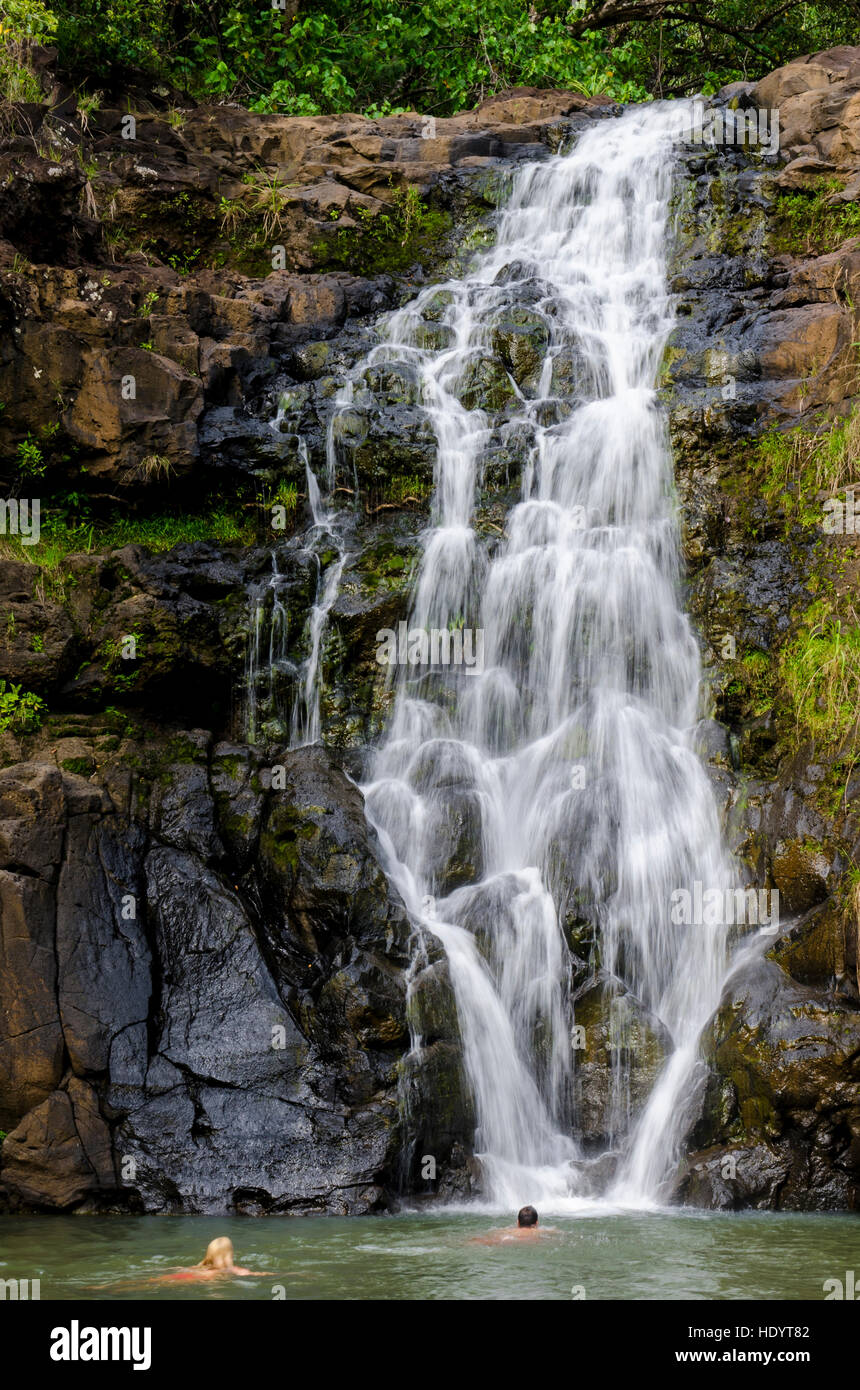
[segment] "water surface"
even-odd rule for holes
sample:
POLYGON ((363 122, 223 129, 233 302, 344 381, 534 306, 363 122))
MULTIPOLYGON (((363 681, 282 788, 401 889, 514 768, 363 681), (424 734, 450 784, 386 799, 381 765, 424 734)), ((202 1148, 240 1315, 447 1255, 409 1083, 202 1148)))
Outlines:
POLYGON ((605 1214, 549 1217, 556 1230, 537 1241, 483 1247, 472 1240, 506 1224, 497 1216, 439 1210, 435 1213, 360 1218, 84 1217, 11 1217, 0 1219, 0 1277, 40 1278, 42 1299, 286 1300, 570 1300, 581 1287, 587 1300, 823 1300, 823 1281, 860 1268, 860 1218, 851 1215, 711 1214, 694 1212, 605 1214), (219 1280, 217 1284, 159 1286, 150 1279, 200 1259, 210 1238, 225 1234, 233 1238, 237 1259, 248 1268, 274 1273, 264 1278, 219 1280))

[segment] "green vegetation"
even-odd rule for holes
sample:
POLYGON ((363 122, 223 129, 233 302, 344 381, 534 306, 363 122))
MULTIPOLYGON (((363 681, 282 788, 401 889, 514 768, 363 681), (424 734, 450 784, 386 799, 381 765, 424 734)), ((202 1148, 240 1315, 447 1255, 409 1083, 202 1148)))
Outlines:
POLYGON ((770 712, 773 706, 774 698, 773 669, 771 660, 766 652, 755 650, 744 655, 740 660, 740 670, 732 684, 731 694, 743 694, 747 708, 752 715, 757 718, 770 712))
POLYGON ((360 207, 355 211, 356 228, 340 228, 335 237, 317 242, 313 249, 320 268, 347 269, 359 274, 372 274, 405 270, 417 259, 437 249, 440 239, 450 228, 450 215, 428 207, 414 187, 403 187, 392 190, 386 211, 374 215, 370 209, 360 207))
POLYGON ((0 731, 11 731, 19 733, 29 733, 39 728, 47 708, 44 700, 33 692, 22 691, 20 684, 8 683, 0 678, 0 731))
POLYGON ((261 242, 267 243, 283 232, 283 209, 285 185, 277 172, 271 174, 264 169, 260 168, 242 181, 253 191, 254 196, 251 205, 247 210, 249 215, 259 223, 259 238, 261 242))
POLYGON ((63 759, 60 765, 65 770, 69 772, 80 776, 87 777, 94 771, 94 763, 92 759, 88 757, 80 757, 63 759))
MULTIPOLYGON (((407 476, 397 476, 390 478, 386 484, 383 496, 383 505, 390 505, 401 506, 421 503, 428 497, 432 489, 432 485, 429 480, 423 479, 414 474, 407 476)), ((369 503, 369 510, 374 510, 373 505, 369 503)))
POLYGON ((40 565, 49 571, 57 571, 70 553, 106 552, 130 544, 139 544, 156 553, 166 551, 183 542, 214 541, 224 544, 233 543, 252 544, 255 538, 254 523, 242 515, 238 509, 221 505, 197 514, 174 513, 140 517, 116 515, 103 521, 93 520, 63 504, 46 511, 42 520, 40 540, 37 545, 23 546, 18 536, 10 535, 0 539, 0 559, 23 560, 40 565))
MULTIPOLYGON (((34 0, 0 0, 0 19, 11 40, 2 75, 3 89, 14 99, 35 99, 39 84, 26 65, 26 39, 57 41, 62 65, 74 81, 95 80, 101 90, 121 91, 128 81, 157 80, 198 99, 237 100, 257 110, 306 115, 355 109, 375 116, 409 108, 443 116, 472 106, 484 97, 513 86, 528 85, 607 94, 622 101, 714 90, 727 81, 758 77, 794 57, 856 40, 857 0, 809 4, 799 0, 771 0, 753 16, 741 0, 605 0, 417 0, 283 0, 282 7, 223 0, 53 0, 49 7, 34 0)), ((181 125, 182 111, 174 101, 171 122, 181 125)))
POLYGON ((794 523, 809 527, 822 522, 822 493, 834 493, 860 478, 860 411, 855 411, 850 418, 830 424, 816 432, 799 428, 787 431, 772 429, 759 440, 753 462, 756 475, 761 479, 762 495, 770 507, 780 507, 784 516, 787 529, 794 523))
POLYGON ((823 254, 837 249, 847 238, 860 234, 860 205, 854 202, 834 201, 834 195, 841 187, 840 180, 828 179, 824 186, 816 191, 781 194, 776 201, 773 237, 773 250, 798 255, 823 254))
POLYGON ((235 254, 241 253, 252 262, 263 252, 267 261, 271 253, 271 242, 285 234, 284 216, 288 185, 282 181, 278 172, 271 174, 261 167, 243 176, 242 181, 247 191, 235 199, 220 198, 218 209, 220 235, 228 239, 235 254))
MULTIPOLYGON (((731 704, 748 719, 773 714, 778 739, 789 749, 810 741, 831 765, 821 794, 835 815, 860 744, 860 620, 855 606, 852 568, 858 561, 858 540, 852 533, 830 536, 823 530, 825 499, 854 484, 860 487, 860 409, 846 419, 821 425, 817 430, 800 427, 786 431, 771 430, 759 439, 752 461, 753 496, 763 497, 770 515, 781 512, 785 538, 796 550, 797 563, 807 572, 807 596, 793 612, 791 625, 775 650, 739 653, 726 694, 731 704)), ((752 497, 746 497, 751 533, 758 531, 752 497)))
POLYGON ((38 478, 44 476, 47 466, 40 446, 30 435, 18 445, 16 455, 16 464, 19 474, 25 478, 38 478))
POLYGON ((53 41, 58 21, 55 13, 37 0, 0 0, 0 99, 13 102, 40 102, 43 98, 41 85, 28 63, 28 48, 33 43, 47 45, 53 41))
POLYGON ((271 496, 263 499, 261 504, 266 510, 276 506, 282 506, 286 512, 295 512, 298 504, 298 490, 296 484, 281 479, 271 496))
POLYGON ((139 649, 144 638, 138 629, 131 633, 117 638, 106 639, 100 650, 103 661, 104 670, 111 673, 119 662, 126 659, 126 644, 130 639, 133 641, 135 654, 133 660, 141 660, 142 653, 139 649))
POLYGON ((62 61, 71 69, 115 80, 135 68, 177 84, 197 97, 239 99, 260 111, 279 110, 301 115, 360 108, 373 114, 418 107, 442 113, 469 106, 488 93, 519 84, 566 87, 587 92, 612 89, 619 98, 646 95, 633 73, 638 45, 630 38, 612 44, 610 36, 571 36, 571 0, 549 0, 539 10, 522 0, 450 0, 439 6, 424 0, 331 0, 322 7, 313 0, 284 0, 283 10, 268 3, 250 6, 215 0, 191 0, 180 6, 169 0, 59 0, 53 7, 59 18, 58 39, 62 61))
POLYGON ((813 740, 823 750, 829 753, 860 746, 860 622, 851 604, 845 620, 838 616, 831 600, 819 599, 804 612, 800 629, 779 655, 778 677, 794 718, 797 735, 813 740))
POLYGON ((136 312, 139 317, 145 318, 150 316, 160 296, 158 292, 153 290, 147 293, 144 298, 138 306, 136 312))

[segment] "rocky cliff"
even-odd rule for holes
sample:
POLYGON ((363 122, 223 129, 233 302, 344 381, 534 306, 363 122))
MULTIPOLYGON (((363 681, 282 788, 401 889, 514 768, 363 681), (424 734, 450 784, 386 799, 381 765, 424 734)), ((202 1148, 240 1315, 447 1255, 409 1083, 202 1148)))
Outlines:
MULTIPOLYGON (((614 110, 601 100, 524 89, 451 120, 255 117, 235 107, 78 112, 73 100, 7 112, 0 147, 0 467, 6 496, 41 500, 42 542, 7 535, 1 560, 0 787, 0 1201, 10 1208, 360 1212, 386 1206, 398 1192, 468 1192, 476 1180, 454 1005, 440 958, 417 955, 404 910, 385 880, 355 782, 391 698, 374 658, 375 634, 405 616, 409 573, 432 488, 435 441, 408 369, 367 368, 352 401, 332 406, 346 373, 378 339, 380 314, 452 271, 493 233, 493 215, 516 162, 544 157, 614 110), (335 556, 311 516, 305 463, 330 472, 348 554, 321 647, 323 747, 289 750, 290 725, 311 643, 309 614, 335 556)), ((661 382, 675 446, 691 608, 701 633, 710 704, 701 743, 750 884, 780 889, 784 930, 767 955, 732 980, 706 1045, 711 1069, 679 1195, 705 1205, 834 1208, 860 1206, 860 996, 858 992, 857 555, 855 532, 824 533, 821 507, 856 477, 860 254, 860 49, 806 59, 716 99, 726 109, 779 108, 782 150, 681 148, 671 269, 679 316, 661 382)), ((475 530, 489 549, 499 542, 527 443, 506 426, 515 391, 534 392, 546 344, 519 275, 489 349, 461 390, 492 419, 475 530)), ((599 1149, 609 1130, 607 1011, 618 986, 600 976, 587 913, 571 910, 567 923, 588 1047, 578 1077, 582 1140, 599 1149)), ((466 809, 440 850, 448 888, 473 871, 477 851, 466 809)), ((630 1001, 638 1039, 634 1105, 645 1096, 666 1044, 630 1001)), ((581 363, 557 360, 547 412, 569 411, 581 363)), ((427 346, 445 331, 429 312, 427 346)))

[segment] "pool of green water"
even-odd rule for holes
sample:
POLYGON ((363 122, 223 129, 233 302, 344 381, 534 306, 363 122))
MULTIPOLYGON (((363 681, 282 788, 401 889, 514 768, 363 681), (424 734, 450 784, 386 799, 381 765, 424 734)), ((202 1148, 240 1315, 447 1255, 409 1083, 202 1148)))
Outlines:
POLYGON ((60 1217, 0 1217, 0 1278, 40 1279, 42 1300, 354 1300, 369 1299, 680 1300, 823 1300, 825 1281, 855 1271, 860 1286, 860 1217, 847 1215, 719 1214, 687 1212, 599 1214, 550 1217, 539 1240, 483 1245, 474 1240, 506 1225, 505 1219, 466 1211, 358 1218, 60 1217), (151 1281, 175 1268, 200 1261, 210 1239, 221 1234, 232 1237, 238 1262, 256 1271, 272 1271, 259 1278, 222 1277, 208 1284, 162 1285, 151 1281))

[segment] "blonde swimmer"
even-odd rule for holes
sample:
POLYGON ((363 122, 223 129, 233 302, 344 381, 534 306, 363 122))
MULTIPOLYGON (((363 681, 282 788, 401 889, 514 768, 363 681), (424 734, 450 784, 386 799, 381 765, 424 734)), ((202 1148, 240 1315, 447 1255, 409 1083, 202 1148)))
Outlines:
POLYGON ((245 1277, 271 1277, 271 1271, 255 1271, 236 1265, 234 1261, 234 1250, 232 1242, 228 1237, 217 1237, 210 1242, 203 1259, 199 1264, 192 1267, 184 1268, 156 1278, 153 1282, 169 1282, 203 1280, 226 1275, 245 1277))

